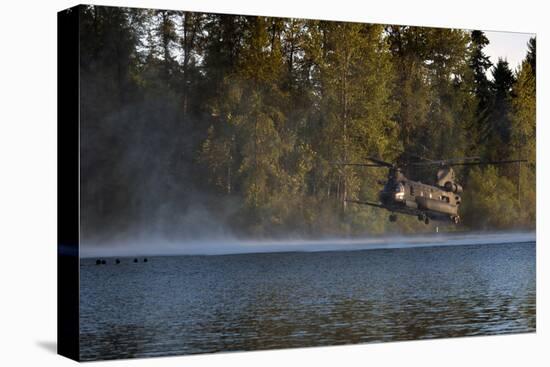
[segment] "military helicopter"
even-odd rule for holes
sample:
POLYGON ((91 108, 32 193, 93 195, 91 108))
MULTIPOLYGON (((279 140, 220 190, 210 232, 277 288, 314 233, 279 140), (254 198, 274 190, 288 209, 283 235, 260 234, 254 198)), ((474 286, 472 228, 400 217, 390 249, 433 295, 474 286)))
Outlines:
POLYGON ((477 157, 469 157, 457 159, 437 160, 421 159, 425 160, 401 164, 387 162, 373 157, 366 158, 371 163, 342 163, 338 165, 365 167, 380 167, 389 169, 387 181, 378 181, 384 187, 379 193, 379 202, 356 200, 345 200, 348 202, 372 206, 390 211, 389 221, 394 223, 397 219, 397 213, 416 216, 419 220, 429 224, 430 220, 449 221, 455 224, 459 224, 461 220, 459 210, 462 200, 460 195, 463 191, 463 187, 457 183, 453 166, 483 165, 491 165, 527 162, 521 159, 517 160, 484 161, 477 157), (407 167, 417 167, 419 166, 433 166, 438 167, 435 181, 433 185, 411 180, 404 175, 403 169, 407 167))

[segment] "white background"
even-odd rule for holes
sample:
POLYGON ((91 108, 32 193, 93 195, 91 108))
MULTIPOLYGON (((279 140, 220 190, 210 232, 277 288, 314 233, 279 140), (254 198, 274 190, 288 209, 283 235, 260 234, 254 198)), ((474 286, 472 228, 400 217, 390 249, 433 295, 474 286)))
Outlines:
MULTIPOLYGON (((56 11, 78 4, 72 1, 52 0, 31 2, 10 0, 3 2, 0 17, 0 115, 0 273, 0 364, 4 366, 21 365, 68 365, 75 363, 55 354, 56 332, 56 22, 56 11)), ((131 360, 107 362, 121 366, 210 366, 222 364, 226 366, 334 365, 437 366, 491 365, 500 366, 543 365, 550 360, 548 280, 549 271, 548 214, 548 191, 543 188, 548 181, 549 139, 547 121, 549 114, 548 74, 549 20, 543 1, 489 1, 485 0, 435 1, 413 1, 409 0, 369 1, 338 0, 323 4, 318 1, 279 0, 259 2, 239 0, 139 1, 100 1, 104 5, 118 5, 342 20, 530 32, 537 33, 538 142, 537 291, 537 334, 450 339, 287 350, 131 360)))

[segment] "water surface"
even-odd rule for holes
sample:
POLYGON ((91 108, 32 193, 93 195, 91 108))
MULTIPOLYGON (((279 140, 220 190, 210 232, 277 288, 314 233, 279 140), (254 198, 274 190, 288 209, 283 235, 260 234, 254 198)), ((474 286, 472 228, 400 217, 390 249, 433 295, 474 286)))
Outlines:
POLYGON ((95 259, 82 259, 81 264, 81 359, 88 360, 297 347, 526 332, 536 331, 535 293, 535 242, 515 243, 345 251, 268 253, 204 256, 171 256, 148 257, 148 262, 133 263, 133 258, 121 258, 121 264, 115 264, 114 259, 107 259, 107 265, 95 265, 95 259))

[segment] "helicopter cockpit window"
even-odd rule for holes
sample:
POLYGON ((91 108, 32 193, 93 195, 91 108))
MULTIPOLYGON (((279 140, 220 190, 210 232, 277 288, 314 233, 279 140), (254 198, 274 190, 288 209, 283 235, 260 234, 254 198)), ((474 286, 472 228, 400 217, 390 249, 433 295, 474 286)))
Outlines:
POLYGON ((398 183, 394 186, 394 191, 397 193, 406 191, 405 190, 405 189, 402 183, 398 183))

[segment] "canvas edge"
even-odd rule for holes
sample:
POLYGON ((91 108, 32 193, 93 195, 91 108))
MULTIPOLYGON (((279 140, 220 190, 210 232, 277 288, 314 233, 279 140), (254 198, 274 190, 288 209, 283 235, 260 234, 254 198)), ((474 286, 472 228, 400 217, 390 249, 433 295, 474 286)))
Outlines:
POLYGON ((79 75, 79 13, 80 5, 60 11, 57 15, 57 121, 57 155, 58 170, 57 201, 58 208, 57 219, 58 240, 57 267, 57 353, 68 358, 80 361, 79 344, 79 236, 80 229, 79 206, 79 75))

